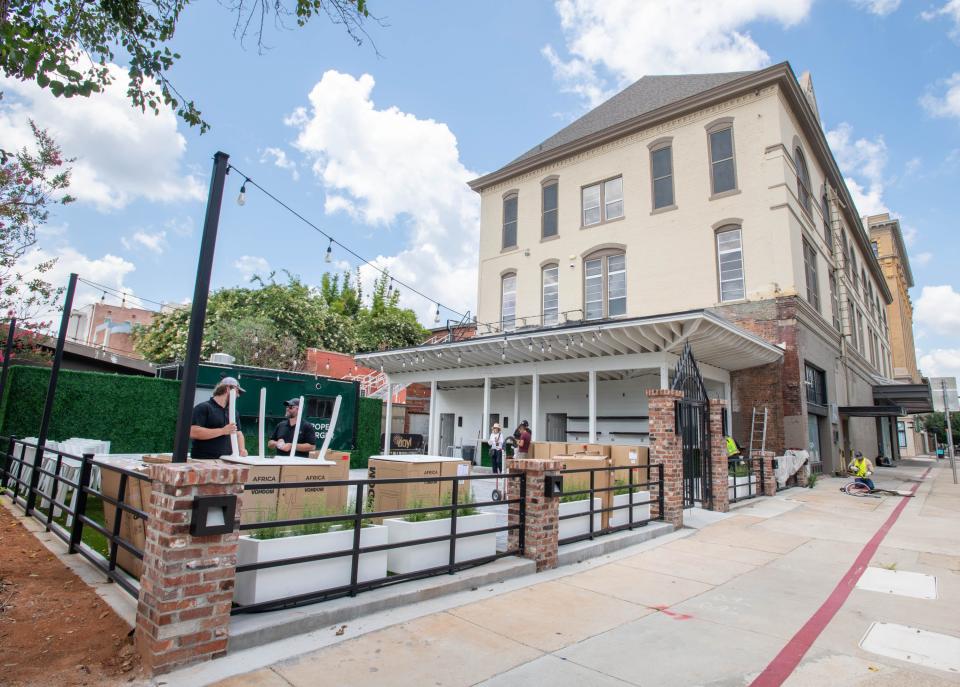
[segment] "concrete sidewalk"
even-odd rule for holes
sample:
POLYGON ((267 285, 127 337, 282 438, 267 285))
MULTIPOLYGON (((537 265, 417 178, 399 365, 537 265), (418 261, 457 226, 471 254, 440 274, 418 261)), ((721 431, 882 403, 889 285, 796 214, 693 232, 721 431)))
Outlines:
MULTIPOLYGON (((167 685, 376 685, 520 685, 532 682, 556 685, 748 685, 822 605, 868 542, 901 502, 901 497, 857 498, 839 492, 846 480, 821 477, 814 489, 796 489, 737 508, 732 515, 695 531, 687 530, 596 561, 529 577, 491 589, 459 594, 375 619, 356 621, 337 635, 335 627, 272 646, 234 653, 219 661, 158 679, 167 685)), ((907 490, 932 468, 871 560, 869 569, 882 583, 929 579, 900 573, 923 573, 936 577, 936 599, 916 598, 893 592, 854 589, 785 684, 792 685, 960 685, 960 674, 944 668, 935 655, 911 655, 904 660, 862 649, 860 644, 874 623, 896 624, 942 634, 948 653, 960 636, 960 491, 953 483, 948 466, 920 458, 877 473, 878 487, 907 490)))

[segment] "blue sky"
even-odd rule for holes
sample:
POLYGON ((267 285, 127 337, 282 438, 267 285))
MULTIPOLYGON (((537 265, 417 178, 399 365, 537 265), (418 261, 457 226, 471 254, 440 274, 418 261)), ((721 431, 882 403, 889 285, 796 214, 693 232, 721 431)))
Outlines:
MULTIPOLYGON (((303 29, 267 29, 263 53, 233 37, 233 14, 218 3, 192 3, 184 12, 174 46, 183 56, 172 76, 177 89, 197 101, 213 130, 202 136, 167 113, 145 115, 127 107, 121 83, 93 101, 56 101, 31 86, 0 80, 0 138, 6 146, 24 143, 27 116, 50 128, 69 156, 77 157, 74 191, 81 201, 58 212, 40 236, 38 257, 59 256, 58 281, 70 271, 153 301, 180 302, 191 295, 212 153, 229 152, 232 163, 355 250, 457 311, 475 307, 478 200, 463 182, 509 161, 603 99, 644 74, 748 70, 789 59, 797 73, 811 70, 825 128, 863 214, 887 210, 900 217, 907 233, 914 274, 917 344, 925 373, 960 374, 960 281, 956 276, 960 175, 960 0, 677 0, 670 2, 560 0, 516 3, 370 3, 384 25, 368 24, 372 42, 357 47, 342 29, 319 18, 303 29)), ((327 241, 252 189, 243 208, 235 202, 242 178, 232 173, 224 205, 214 273, 214 286, 241 284, 251 273, 285 269, 318 283, 327 241)), ((428 321, 435 305, 406 293, 404 300, 428 321)), ((338 250, 336 267, 357 266, 338 250)), ((87 289, 81 299, 99 299, 100 294, 87 289)))

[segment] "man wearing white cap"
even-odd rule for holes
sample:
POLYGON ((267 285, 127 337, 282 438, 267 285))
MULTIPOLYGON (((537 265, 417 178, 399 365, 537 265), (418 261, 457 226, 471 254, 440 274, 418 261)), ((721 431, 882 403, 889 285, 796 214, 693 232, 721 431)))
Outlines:
POLYGON ((234 377, 224 377, 214 390, 212 398, 194 406, 191 423, 190 436, 192 440, 191 457, 195 459, 215 459, 232 454, 230 434, 236 434, 240 456, 247 456, 243 435, 238 425, 229 422, 228 406, 231 389, 236 389, 238 394, 244 391, 234 377))

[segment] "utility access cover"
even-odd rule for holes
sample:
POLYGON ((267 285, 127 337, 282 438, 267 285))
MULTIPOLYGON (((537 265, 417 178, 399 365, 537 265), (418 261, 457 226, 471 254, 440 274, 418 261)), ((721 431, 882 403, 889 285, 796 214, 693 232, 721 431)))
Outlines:
POLYGON ((876 622, 872 624, 860 643, 861 648, 868 652, 949 672, 956 674, 960 673, 960 638, 896 624, 876 622))
POLYGON ((916 572, 892 570, 878 567, 868 567, 857 583, 856 588, 864 590, 923 599, 937 599, 937 577, 916 572))

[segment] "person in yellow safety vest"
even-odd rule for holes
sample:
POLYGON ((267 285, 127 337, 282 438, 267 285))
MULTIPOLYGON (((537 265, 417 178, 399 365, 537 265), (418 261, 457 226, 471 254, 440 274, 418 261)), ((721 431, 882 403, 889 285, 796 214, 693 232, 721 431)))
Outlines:
POLYGON ((855 476, 855 481, 866 485, 871 491, 875 491, 875 486, 870 476, 873 474, 874 466, 870 460, 864 457, 860 451, 856 451, 853 461, 849 464, 848 469, 851 475, 855 476))
POLYGON ((726 436, 725 439, 726 443, 726 447, 728 459, 738 455, 742 452, 741 451, 735 440, 730 436, 726 436))

